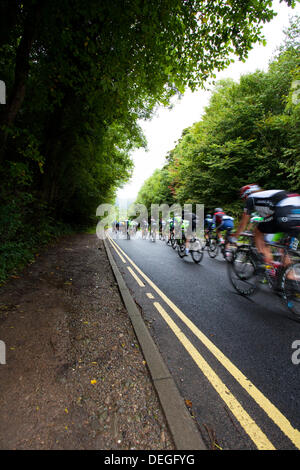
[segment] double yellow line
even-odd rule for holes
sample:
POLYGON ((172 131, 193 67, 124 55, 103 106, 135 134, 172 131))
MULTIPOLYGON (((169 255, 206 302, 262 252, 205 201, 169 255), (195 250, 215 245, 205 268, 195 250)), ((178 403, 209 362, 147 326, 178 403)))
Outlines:
MULTIPOLYGON (((116 252, 120 257, 124 263, 128 260, 135 270, 152 288, 160 297, 215 357, 222 365, 227 370, 255 401, 263 410, 267 415, 291 441, 296 448, 300 449, 300 432, 292 426, 288 420, 250 381, 189 319, 138 267, 118 245, 109 237, 109 241, 116 252)), ((245 410, 234 396, 213 370, 164 309, 158 302, 154 302, 155 307, 205 376, 226 404, 259 450, 275 450, 274 446, 263 432, 245 410)))

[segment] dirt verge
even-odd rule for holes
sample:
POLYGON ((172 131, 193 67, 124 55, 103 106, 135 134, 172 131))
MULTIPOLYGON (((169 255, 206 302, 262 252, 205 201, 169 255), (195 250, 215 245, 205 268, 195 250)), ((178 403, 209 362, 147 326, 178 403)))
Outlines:
POLYGON ((148 450, 175 449, 171 438, 146 365, 121 298, 102 243, 93 235, 76 235, 66 237, 46 250, 18 277, 14 277, 0 289, 0 339, 6 344, 6 365, 0 365, 0 449, 93 449, 112 450, 143 449, 148 450))

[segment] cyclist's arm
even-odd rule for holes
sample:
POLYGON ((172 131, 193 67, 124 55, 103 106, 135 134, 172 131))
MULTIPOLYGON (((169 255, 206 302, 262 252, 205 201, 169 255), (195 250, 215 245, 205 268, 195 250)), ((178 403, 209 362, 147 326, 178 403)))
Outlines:
POLYGON ((245 230, 249 222, 250 218, 250 214, 249 214, 246 212, 244 212, 240 223, 238 228, 234 234, 231 235, 237 238, 239 237, 241 233, 245 230))

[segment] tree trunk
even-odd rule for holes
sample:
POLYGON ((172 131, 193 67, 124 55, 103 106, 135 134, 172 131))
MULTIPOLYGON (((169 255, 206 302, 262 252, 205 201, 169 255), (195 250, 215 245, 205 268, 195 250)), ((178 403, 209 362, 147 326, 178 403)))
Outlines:
POLYGON ((4 161, 5 153, 4 149, 8 135, 5 129, 5 127, 9 127, 13 124, 17 114, 21 107, 24 99, 27 79, 30 66, 30 54, 36 31, 36 27, 39 22, 41 13, 41 3, 37 2, 28 12, 25 20, 23 34, 17 50, 16 56, 15 73, 14 82, 7 104, 3 105, 4 109, 1 116, 0 125, 5 126, 0 138, 0 163, 4 161))

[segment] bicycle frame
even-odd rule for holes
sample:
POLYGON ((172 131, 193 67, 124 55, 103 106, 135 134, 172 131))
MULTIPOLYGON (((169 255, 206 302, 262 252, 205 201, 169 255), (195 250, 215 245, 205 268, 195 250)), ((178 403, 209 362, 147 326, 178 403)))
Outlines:
POLYGON ((227 260, 226 253, 226 247, 230 242, 229 238, 231 233, 232 229, 227 229, 226 232, 225 236, 224 243, 221 242, 214 228, 214 231, 209 231, 208 234, 209 235, 208 242, 208 253, 211 258, 215 258, 217 256, 219 248, 221 249, 221 252, 225 260, 226 258, 227 260), (214 249, 212 249, 212 241, 215 241, 214 249))
POLYGON ((258 287, 260 279, 264 277, 268 282, 268 286, 283 299, 294 319, 300 322, 300 253, 289 248, 290 244, 290 237, 286 237, 282 243, 267 243, 278 252, 272 254, 279 257, 279 261, 274 261, 272 264, 266 265, 261 254, 257 251, 254 240, 253 234, 243 233, 242 236, 250 238, 250 243, 238 246, 232 260, 228 265, 229 276, 231 283, 237 292, 246 296, 253 295, 256 291, 258 287))

